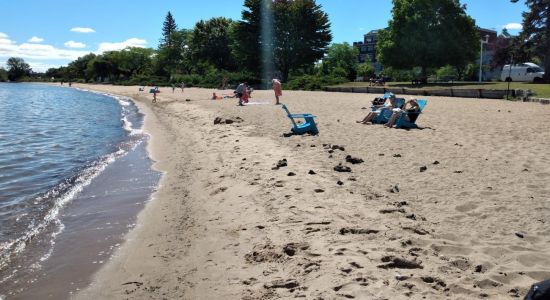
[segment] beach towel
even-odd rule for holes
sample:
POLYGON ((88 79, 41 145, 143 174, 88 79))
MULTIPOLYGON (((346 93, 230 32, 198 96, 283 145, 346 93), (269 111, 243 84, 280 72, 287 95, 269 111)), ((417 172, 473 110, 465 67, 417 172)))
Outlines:
POLYGON ((247 105, 269 105, 273 103, 270 102, 257 101, 253 102, 247 102, 247 105))

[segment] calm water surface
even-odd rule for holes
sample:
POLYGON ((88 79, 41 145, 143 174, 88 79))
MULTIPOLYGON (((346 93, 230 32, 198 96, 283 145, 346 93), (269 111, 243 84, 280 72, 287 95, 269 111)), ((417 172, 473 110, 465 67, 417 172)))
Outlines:
POLYGON ((139 131, 142 118, 131 101, 76 89, 35 84, 0 84, 0 295, 4 292, 1 287, 17 279, 18 274, 34 269, 40 269, 42 262, 48 259, 54 246, 56 235, 63 231, 64 224, 59 220, 61 213, 77 194, 110 164, 133 148, 145 138, 139 131))

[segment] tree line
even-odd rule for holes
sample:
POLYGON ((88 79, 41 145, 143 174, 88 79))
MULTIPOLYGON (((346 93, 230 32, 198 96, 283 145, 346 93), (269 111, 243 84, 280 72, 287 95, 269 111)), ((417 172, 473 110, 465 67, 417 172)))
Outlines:
MULTIPOLYGON (((59 80, 87 82, 104 82, 133 85, 167 85, 185 82, 187 86, 219 87, 225 83, 232 85, 245 80, 252 84, 266 84, 269 79, 276 76, 286 82, 287 88, 304 89, 320 89, 327 85, 354 80, 357 76, 368 77, 374 75, 374 67, 368 63, 358 64, 358 48, 346 43, 333 43, 329 17, 315 0, 245 0, 241 18, 237 21, 222 17, 198 21, 192 29, 179 29, 172 13, 168 12, 162 27, 162 36, 157 49, 132 47, 121 50, 83 56, 63 67, 53 68, 38 76, 59 80)), ((466 7, 457 0, 393 0, 392 18, 386 28, 380 31, 377 46, 377 57, 384 67, 383 73, 396 79, 450 73, 461 79, 465 79, 476 70, 475 60, 479 58, 479 37, 474 20, 466 12, 466 7)), ((524 13, 523 30, 519 36, 513 38, 504 30, 497 40, 493 64, 502 65, 511 61, 521 62, 531 60, 550 68, 550 32, 549 25, 550 3, 544 0, 526 0, 529 11, 524 13)), ((17 80, 26 76, 37 76, 22 59, 9 58, 7 71, 0 68, 0 79, 17 80)))

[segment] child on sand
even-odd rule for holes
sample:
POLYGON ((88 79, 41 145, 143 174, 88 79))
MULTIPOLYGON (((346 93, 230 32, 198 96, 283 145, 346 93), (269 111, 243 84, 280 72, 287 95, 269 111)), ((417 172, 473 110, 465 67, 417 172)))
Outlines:
POLYGON ((217 95, 214 91, 211 99, 212 100, 221 100, 222 98, 221 96, 217 96, 217 95))

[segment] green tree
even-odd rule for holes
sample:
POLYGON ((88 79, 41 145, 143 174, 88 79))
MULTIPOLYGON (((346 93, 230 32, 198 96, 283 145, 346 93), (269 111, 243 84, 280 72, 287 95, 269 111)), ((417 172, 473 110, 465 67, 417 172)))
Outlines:
MULTIPOLYGON (((525 3, 529 10, 529 11, 523 13, 523 28, 518 41, 525 41, 521 43, 523 47, 527 47, 534 54, 540 56, 542 59, 544 66, 546 72, 542 80, 550 83, 550 5, 550 1, 546 0, 526 0, 525 3)), ((518 2, 518 0, 511 0, 513 3, 518 2)))
POLYGON ((8 79, 11 81, 16 81, 20 79, 25 76, 29 76, 31 74, 32 70, 28 64, 21 58, 12 57, 7 60, 6 64, 8 68, 8 79))
POLYGON ((0 82, 4 82, 8 80, 8 74, 6 70, 4 68, 0 67, 0 82))
POLYGON ((45 73, 45 75, 49 81, 52 77, 54 80, 58 80, 64 76, 64 67, 60 67, 58 68, 49 68, 45 73))
POLYGON ((116 67, 113 62, 108 59, 103 55, 99 55, 89 62, 87 67, 87 71, 95 80, 100 82, 109 81, 111 77, 115 72, 116 67))
POLYGON ((147 73, 151 70, 152 64, 152 59, 154 54, 154 50, 150 48, 132 47, 127 48, 120 51, 118 67, 122 70, 122 72, 128 76, 142 75, 147 73))
POLYGON ((327 52, 326 56, 323 60, 324 70, 330 74, 336 69, 340 69, 344 71, 344 77, 351 81, 355 80, 357 73, 357 69, 358 61, 357 63, 358 50, 357 48, 347 43, 335 43, 330 46, 327 52))
POLYGON ((156 66, 155 74, 162 76, 170 76, 177 71, 178 66, 181 62, 182 58, 182 51, 181 47, 183 35, 177 30, 177 26, 175 20, 170 12, 168 12, 163 23, 161 43, 160 42, 155 65, 156 66))
MULTIPOLYGON (((267 47, 272 54, 274 62, 265 62, 272 63, 280 71, 283 81, 287 79, 291 69, 311 68, 315 62, 323 57, 332 38, 328 16, 314 0, 279 0, 275 1, 263 0, 245 0, 242 20, 236 25, 234 38, 235 42, 234 51, 241 64, 250 70, 259 74, 264 63, 258 53, 262 53, 262 46, 267 47), (272 35, 262 37, 262 13, 273 15, 272 35)), ((271 26, 269 23, 264 26, 271 26)))
POLYGON ((219 69, 230 70, 234 70, 235 66, 235 61, 231 49, 232 38, 230 33, 235 23, 230 19, 219 17, 205 21, 201 20, 195 26, 191 34, 190 43, 191 56, 197 61, 201 61, 206 62, 219 69))
POLYGON ((163 23, 162 34, 161 43, 161 47, 167 47, 169 48, 173 46, 173 36, 172 34, 177 31, 177 26, 175 20, 172 15, 170 11, 168 11, 168 12, 163 23))
POLYGON ((364 63, 360 64, 359 64, 357 68, 357 75, 362 77, 365 79, 372 77, 375 73, 375 70, 371 63, 367 62, 364 63))
POLYGON ((417 66, 421 68, 423 77, 427 77, 427 68, 436 68, 447 65, 456 66, 458 73, 470 62, 476 58, 479 39, 475 26, 475 21, 465 13, 465 5, 461 5, 459 0, 393 0, 392 19, 389 23, 389 29, 380 31, 377 47, 379 59, 383 64, 398 69, 410 69, 417 66))
POLYGON ((69 64, 68 66, 71 70, 74 79, 78 78, 83 79, 86 81, 90 80, 92 77, 86 72, 87 70, 88 63, 96 57, 96 54, 90 53, 88 54, 83 56, 70 63, 69 64))
POLYGON ((189 43, 191 35, 191 31, 185 29, 175 31, 171 34, 172 38, 172 47, 165 47, 161 45, 157 51, 153 61, 153 71, 156 75, 169 77, 176 73, 187 73, 191 72, 193 66, 193 62, 191 59, 190 48, 189 43))

